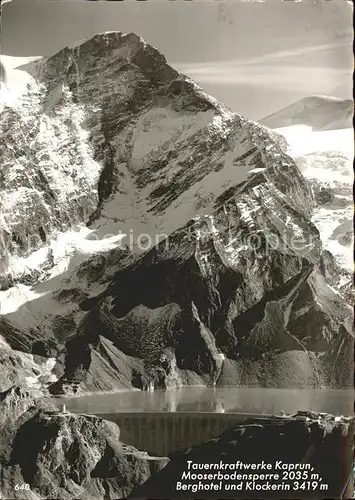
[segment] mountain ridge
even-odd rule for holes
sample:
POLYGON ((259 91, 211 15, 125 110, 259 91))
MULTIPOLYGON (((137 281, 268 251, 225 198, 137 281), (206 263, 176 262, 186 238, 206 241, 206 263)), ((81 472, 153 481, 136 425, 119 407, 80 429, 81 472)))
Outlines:
POLYGON ((198 383, 283 387, 348 386, 352 366, 348 356, 352 339, 349 308, 321 271, 322 248, 318 230, 310 221, 314 203, 311 190, 294 162, 286 153, 286 141, 279 134, 237 115, 205 93, 195 82, 169 67, 163 55, 136 35, 113 32, 95 36, 74 48, 66 48, 40 64, 40 71, 17 109, 8 106, 1 116, 1 126, 17 140, 2 142, 6 163, 2 195, 4 260, 0 331, 6 340, 5 357, 17 356, 13 366, 28 365, 27 355, 53 359, 49 376, 47 364, 32 378, 24 368, 18 370, 25 383, 49 387, 54 391, 165 387, 198 383), (45 262, 19 280, 6 278, 10 265, 28 264, 39 251, 45 262), (29 201, 17 212, 11 209, 13 186, 21 186, 29 201), (26 252, 23 247, 30 229, 34 230, 38 246, 26 252), (5 251, 15 233, 17 260, 5 251), (67 250, 52 240, 59 235, 72 235, 66 240, 67 250), (186 348, 193 339, 194 348, 186 348))
POLYGON ((315 130, 324 130, 333 129, 352 128, 352 121, 354 110, 354 104, 353 100, 321 95, 313 95, 300 100, 260 120, 261 123, 271 128, 278 128, 296 125, 304 125, 312 127, 315 130))

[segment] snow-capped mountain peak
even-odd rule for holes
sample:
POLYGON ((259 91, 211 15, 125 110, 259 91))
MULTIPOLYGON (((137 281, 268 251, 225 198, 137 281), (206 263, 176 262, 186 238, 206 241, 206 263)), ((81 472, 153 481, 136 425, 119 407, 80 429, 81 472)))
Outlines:
MULTIPOLYGON (((214 384, 233 378, 240 385, 260 385, 266 373, 270 373, 269 385, 347 385, 350 366, 345 358, 351 338, 348 307, 343 299, 331 288, 319 266, 323 258, 319 232, 310 220, 314 204, 310 189, 292 158, 286 154, 284 138, 262 125, 246 120, 206 93, 200 86, 170 66, 163 55, 135 34, 103 33, 36 63, 30 84, 16 106, 6 105, 0 115, 2 168, 0 172, 0 248, 1 306, 0 331, 10 349, 59 359, 63 375, 52 390, 58 390, 79 380, 83 389, 182 385, 191 383, 214 384), (294 377, 301 369, 275 371, 272 366, 308 365, 304 381, 294 377), (329 373, 334 365, 346 366, 345 370, 329 373), (317 320, 310 328, 309 310, 317 320), (312 351, 327 353, 315 360, 312 351)), ((12 378, 14 369, 9 348, 3 364, 12 378)))
POLYGON ((330 130, 347 128, 352 127, 352 120, 354 108, 353 100, 321 95, 314 95, 303 99, 294 103, 279 111, 261 119, 261 123, 271 128, 278 128, 296 125, 304 125, 309 126, 316 130, 330 130))

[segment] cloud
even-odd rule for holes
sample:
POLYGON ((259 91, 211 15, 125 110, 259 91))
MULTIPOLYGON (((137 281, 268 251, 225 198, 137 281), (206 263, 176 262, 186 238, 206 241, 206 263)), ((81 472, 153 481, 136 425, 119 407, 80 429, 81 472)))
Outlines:
POLYGON ((179 71, 186 74, 202 84, 210 83, 214 84, 231 85, 245 85, 266 87, 283 90, 301 92, 311 91, 327 87, 332 88, 342 82, 351 82, 352 69, 340 69, 318 66, 312 67, 306 66, 284 65, 270 64, 263 66, 241 65, 243 64, 233 65, 219 63, 214 65, 209 64, 191 65, 182 66, 178 67, 179 71))
MULTIPOLYGON (((307 46, 300 46, 286 50, 272 52, 255 57, 250 57, 245 59, 241 58, 223 61, 219 61, 206 63, 194 63, 180 64, 182 63, 171 64, 175 67, 179 66, 181 71, 199 73, 205 72, 210 68, 229 67, 233 67, 237 68, 249 66, 265 66, 271 63, 278 64, 287 64, 300 62, 306 66, 307 56, 310 56, 309 63, 313 66, 314 61, 319 61, 321 57, 328 56, 333 52, 339 50, 342 52, 347 51, 352 58, 352 39, 345 39, 336 43, 332 43, 307 46), (316 56, 315 59, 311 56, 316 56)), ((350 65, 352 61, 349 57, 350 65)))
MULTIPOLYGON (((352 45, 352 40, 344 38, 344 39, 336 43, 321 44, 309 46, 299 46, 286 50, 278 51, 240 61, 245 65, 254 65, 258 64, 263 65, 273 62, 281 64, 291 60, 303 60, 309 56, 316 55, 318 58, 320 54, 325 55, 338 50, 343 50, 347 48, 350 50, 352 45)), ((296 39, 295 41, 295 45, 299 43, 296 39)))
POLYGON ((179 71, 193 78, 203 85, 208 83, 224 85, 246 85, 279 89, 284 91, 309 92, 317 91, 317 89, 331 89, 340 84, 347 88, 350 84, 352 71, 352 57, 351 44, 343 40, 336 43, 327 43, 309 46, 291 48, 266 54, 262 56, 235 59, 226 61, 180 64, 174 65, 179 71), (351 54, 351 59, 347 60, 346 48, 351 54), (338 58, 339 52, 343 55, 342 59, 338 58), (338 49, 338 53, 332 53, 338 49))

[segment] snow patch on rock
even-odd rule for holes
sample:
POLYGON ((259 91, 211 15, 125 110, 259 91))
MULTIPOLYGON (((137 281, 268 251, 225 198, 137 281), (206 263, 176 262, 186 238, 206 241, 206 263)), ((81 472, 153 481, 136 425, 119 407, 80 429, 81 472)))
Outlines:
POLYGON ((318 205, 313 214, 312 220, 319 230, 324 247, 334 255, 341 266, 347 270, 353 270, 353 235, 352 230, 353 208, 352 186, 353 182, 354 134, 353 129, 347 128, 336 130, 316 131, 305 125, 298 125, 276 129, 276 131, 285 137, 288 143, 288 153, 295 158, 296 162, 304 175, 312 185, 318 205))

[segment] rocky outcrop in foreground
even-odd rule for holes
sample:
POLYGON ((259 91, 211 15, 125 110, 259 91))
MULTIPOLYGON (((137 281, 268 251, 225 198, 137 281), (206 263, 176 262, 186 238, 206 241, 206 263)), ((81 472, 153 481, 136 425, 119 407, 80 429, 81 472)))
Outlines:
POLYGON ((32 397, 17 388, 0 394, 0 431, 2 437, 0 447, 0 491, 3 499, 32 499, 57 498, 62 500, 69 499, 110 499, 127 498, 134 487, 145 481, 154 473, 166 465, 169 459, 161 457, 153 457, 119 441, 119 429, 116 425, 93 416, 78 415, 58 412, 38 399, 30 399, 32 397))
MULTIPOLYGON (((267 420, 256 419, 227 431, 219 437, 189 449, 174 453, 166 467, 132 492, 130 498, 172 499, 179 498, 254 498, 288 498, 301 499, 348 498, 353 486, 348 482, 353 458, 354 430, 354 418, 339 418, 314 412, 300 412, 294 416, 267 420), (195 463, 195 469, 191 467, 190 472, 194 474, 216 473, 214 469, 209 470, 196 467, 196 464, 234 464, 239 461, 245 464, 272 464, 271 468, 247 470, 225 468, 222 473, 232 474, 232 472, 265 474, 278 473, 281 480, 254 479, 255 483, 261 485, 269 484, 274 485, 281 484, 284 471, 294 471, 284 480, 285 484, 293 485, 289 491, 283 487, 278 490, 266 489, 262 490, 253 485, 251 480, 244 480, 242 490, 237 491, 202 489, 193 492, 176 488, 177 482, 184 484, 219 484, 219 480, 211 481, 211 478, 192 480, 181 479, 183 472, 188 470, 188 461, 195 463), (311 473, 319 475, 313 486, 307 486, 307 478, 312 484, 311 473), (297 478, 297 470, 306 475, 297 478), (321 489, 320 484, 327 484, 327 489, 321 489), (299 482, 296 487, 294 479, 299 482)), ((223 481, 223 485, 242 482, 234 479, 223 481)))

